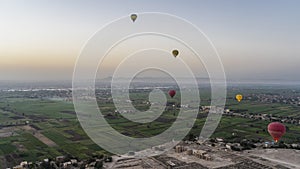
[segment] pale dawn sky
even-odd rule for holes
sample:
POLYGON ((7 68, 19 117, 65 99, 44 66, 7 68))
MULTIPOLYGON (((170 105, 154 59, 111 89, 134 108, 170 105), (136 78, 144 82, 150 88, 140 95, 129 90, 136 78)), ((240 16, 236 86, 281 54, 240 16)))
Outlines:
POLYGON ((205 1, 195 0, 186 1, 182 0, 149 1, 145 0, 94 1, 74 0, 0 0, 0 80, 71 80, 76 59, 87 40, 98 30, 106 24, 116 19, 133 13, 154 12, 162 12, 178 16, 191 22, 202 30, 210 39, 215 46, 223 63, 227 79, 267 79, 300 80, 298 73, 300 69, 300 9, 300 1, 294 0, 254 0, 250 1, 230 0, 225 1, 217 0, 209 0, 205 1))

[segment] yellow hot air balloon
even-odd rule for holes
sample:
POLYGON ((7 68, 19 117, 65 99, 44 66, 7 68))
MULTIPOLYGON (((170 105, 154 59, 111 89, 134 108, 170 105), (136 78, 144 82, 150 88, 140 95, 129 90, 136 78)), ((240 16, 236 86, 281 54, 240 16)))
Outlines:
POLYGON ((237 94, 236 97, 235 97, 238 102, 240 102, 243 98, 243 97, 241 94, 237 94))
POLYGON ((134 23, 137 18, 137 14, 131 14, 131 19, 134 23))
POLYGON ((177 57, 179 53, 179 51, 177 50, 173 50, 172 53, 174 57, 177 57))

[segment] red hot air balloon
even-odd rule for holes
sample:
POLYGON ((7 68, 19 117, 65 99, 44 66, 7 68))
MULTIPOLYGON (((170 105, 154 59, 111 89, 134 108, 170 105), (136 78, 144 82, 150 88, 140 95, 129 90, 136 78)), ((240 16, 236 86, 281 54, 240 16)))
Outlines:
POLYGON ((272 136, 276 143, 277 142, 278 142, 279 139, 285 134, 286 130, 285 124, 284 126, 282 123, 278 122, 273 122, 269 124, 268 127, 268 131, 271 136, 272 136))
POLYGON ((171 90, 170 89, 169 94, 172 98, 175 96, 176 92, 175 90, 171 90))

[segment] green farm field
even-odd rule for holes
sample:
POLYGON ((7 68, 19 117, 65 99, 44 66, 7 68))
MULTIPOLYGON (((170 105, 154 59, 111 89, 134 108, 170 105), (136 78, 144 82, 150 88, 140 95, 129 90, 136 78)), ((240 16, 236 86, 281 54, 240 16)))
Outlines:
MULTIPOLYGON (((69 155, 81 159, 87 159, 91 156, 97 154, 110 154, 94 143, 89 138, 82 129, 76 117, 72 102, 61 100, 54 100, 42 98, 35 98, 21 97, 17 95, 7 95, 3 94, 0 99, 0 123, 2 126, 0 129, 0 135, 9 133, 9 136, 0 137, 0 162, 0 168, 7 167, 2 164, 14 165, 23 160, 32 161, 41 160, 47 158, 54 158, 61 155, 69 155), (50 146, 46 143, 40 140, 36 135, 37 132, 54 142, 56 146, 50 146), (24 130, 25 121, 29 121, 30 130, 24 130)), ((114 112, 115 108, 111 101, 106 102, 98 101, 99 107, 107 121, 113 128, 119 132, 132 137, 150 137, 161 133, 170 127, 176 119, 180 108, 178 107, 167 107, 160 117, 150 123, 141 124, 133 122, 125 118, 121 114, 114 112)), ((234 141, 238 139, 258 139, 266 141, 273 141, 267 131, 268 121, 238 117, 223 116, 217 128, 212 137, 222 138, 228 141, 234 141)), ((279 103, 264 103, 252 100, 246 98, 239 103, 233 98, 237 92, 233 90, 229 90, 226 105, 227 108, 235 112, 247 114, 269 114, 281 116, 298 117, 300 108, 298 106, 279 103)), ((148 92, 135 91, 130 96, 133 101, 133 105, 139 110, 147 110, 150 106, 145 104, 148 100, 148 92)), ((300 142, 300 126, 293 124, 286 124, 287 128, 287 132, 281 140, 287 143, 300 142)), ((195 136, 199 135, 205 122, 205 113, 200 111, 201 116, 198 116, 190 132, 195 136)), ((202 106, 209 105, 208 91, 205 91, 200 103, 202 106)), ((168 103, 180 105, 180 93, 176 97, 168 100, 168 103)), ((245 96, 255 93, 251 90, 246 90, 245 96)), ((272 92, 271 88, 268 92, 272 92)), ((99 132, 102 132, 100 127, 99 132)))

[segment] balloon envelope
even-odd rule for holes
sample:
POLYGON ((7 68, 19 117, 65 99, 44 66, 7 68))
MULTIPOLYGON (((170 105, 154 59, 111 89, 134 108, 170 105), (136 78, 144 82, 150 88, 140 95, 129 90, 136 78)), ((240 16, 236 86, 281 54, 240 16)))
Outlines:
POLYGON ((172 53, 174 57, 177 57, 179 53, 179 51, 177 50, 173 50, 172 53))
POLYGON ((236 99, 239 103, 243 98, 243 96, 241 94, 237 94, 236 97, 236 99))
POLYGON ((175 90, 171 90, 170 89, 169 94, 172 98, 175 96, 176 92, 175 90))
POLYGON ((131 14, 131 19, 134 23, 137 18, 137 14, 131 14))
POLYGON ((285 124, 284 126, 282 123, 278 122, 273 122, 269 124, 268 127, 268 131, 269 133, 273 138, 275 142, 279 142, 277 141, 285 134, 286 130, 285 124))

